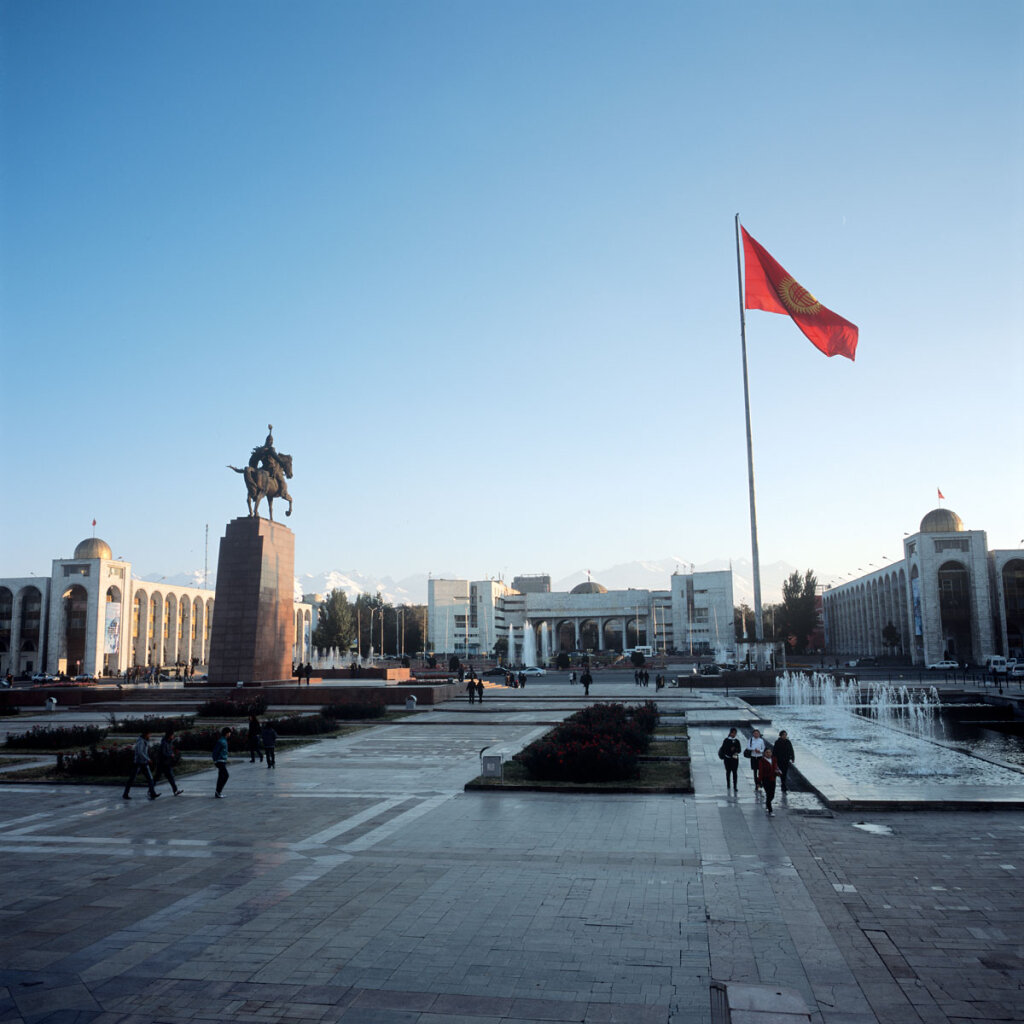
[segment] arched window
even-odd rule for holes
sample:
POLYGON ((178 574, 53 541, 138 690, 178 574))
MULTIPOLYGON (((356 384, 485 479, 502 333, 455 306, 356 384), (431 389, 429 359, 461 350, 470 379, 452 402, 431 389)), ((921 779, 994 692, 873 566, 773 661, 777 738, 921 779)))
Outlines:
POLYGON ((1007 654, 1019 658, 1024 652, 1024 560, 1015 558, 1007 562, 1002 569, 1002 576, 1007 634, 1007 654))
POLYGON ((0 587, 0 653, 10 653, 11 647, 14 600, 12 591, 6 587, 0 587))

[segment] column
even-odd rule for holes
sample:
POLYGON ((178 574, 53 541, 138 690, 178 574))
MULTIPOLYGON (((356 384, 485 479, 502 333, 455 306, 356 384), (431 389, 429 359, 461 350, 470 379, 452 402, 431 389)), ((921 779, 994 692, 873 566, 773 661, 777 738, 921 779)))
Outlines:
POLYGON ((598 650, 603 652, 605 648, 604 643, 604 635, 603 631, 604 627, 604 619, 598 616, 596 620, 598 631, 598 650))

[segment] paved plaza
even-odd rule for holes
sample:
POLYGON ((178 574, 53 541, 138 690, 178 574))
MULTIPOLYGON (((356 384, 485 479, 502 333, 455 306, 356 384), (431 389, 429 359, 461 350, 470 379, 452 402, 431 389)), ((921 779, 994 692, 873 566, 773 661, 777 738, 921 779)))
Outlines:
MULTIPOLYGON (((0 854, 3 866, 0 1022, 341 1022, 355 1024, 511 1024, 536 1021, 674 1024, 712 1022, 711 983, 733 983, 735 992, 794 993, 793 1013, 732 1012, 736 1022, 806 1021, 826 1023, 1024 1021, 1024 812, 1018 809, 855 813, 829 811, 811 794, 791 794, 769 819, 742 773, 739 796, 727 798, 716 750, 724 731, 702 696, 669 689, 656 694, 664 712, 689 711, 694 796, 464 792, 484 748, 512 751, 585 702, 580 688, 550 677, 519 691, 488 689, 484 704, 448 703, 395 723, 279 753, 277 770, 235 759, 224 800, 214 800, 214 771, 183 778, 184 796, 121 801, 119 787, 0 786, 0 854)), ((655 697, 624 676, 617 684, 600 678, 589 699, 655 697)))

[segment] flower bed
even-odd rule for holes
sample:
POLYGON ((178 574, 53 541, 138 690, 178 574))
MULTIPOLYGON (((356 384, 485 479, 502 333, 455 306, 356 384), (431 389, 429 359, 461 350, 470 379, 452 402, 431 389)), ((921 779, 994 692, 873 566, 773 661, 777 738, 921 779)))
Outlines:
POLYGON ((7 737, 5 747, 12 749, 37 750, 57 750, 98 743, 107 735, 107 728, 97 726, 49 727, 35 726, 24 733, 12 734, 7 737))
POLYGON ((657 726, 658 713, 653 701, 641 705, 595 704, 573 715, 546 735, 528 746, 512 758, 525 768, 531 778, 541 780, 582 782, 605 782, 631 779, 636 775, 639 756, 648 750, 652 730, 657 726))

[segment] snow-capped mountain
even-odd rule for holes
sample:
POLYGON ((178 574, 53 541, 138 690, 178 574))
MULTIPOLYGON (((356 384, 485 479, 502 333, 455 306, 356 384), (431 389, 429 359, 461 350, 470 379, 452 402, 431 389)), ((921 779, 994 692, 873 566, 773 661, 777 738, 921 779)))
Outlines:
MULTIPOLYGON (((428 574, 414 574, 397 581, 389 576, 380 577, 355 569, 303 574, 295 577, 295 598, 299 601, 304 594, 326 594, 340 588, 353 600, 361 593, 380 593, 386 601, 394 605, 427 603, 428 574)), ((591 571, 590 578, 611 590, 639 589, 668 590, 673 572, 688 573, 691 569, 690 563, 680 558, 669 557, 658 559, 627 562, 591 571)), ((805 571, 785 562, 775 562, 761 567, 762 597, 766 604, 781 600, 782 583, 794 571, 805 571)), ((752 567, 749 558, 732 560, 734 602, 753 605, 752 567)), ((164 577, 151 574, 139 576, 145 580, 183 586, 203 586, 203 570, 193 570, 164 577)), ((580 570, 551 583, 554 591, 567 591, 588 578, 586 570, 580 570)), ((729 559, 715 559, 695 566, 696 572, 730 569, 729 559)), ((462 578, 455 571, 435 574, 442 578, 462 578)), ((211 572, 208 585, 215 589, 215 574, 211 572)), ((819 573, 819 578, 827 577, 829 573, 819 573)))

